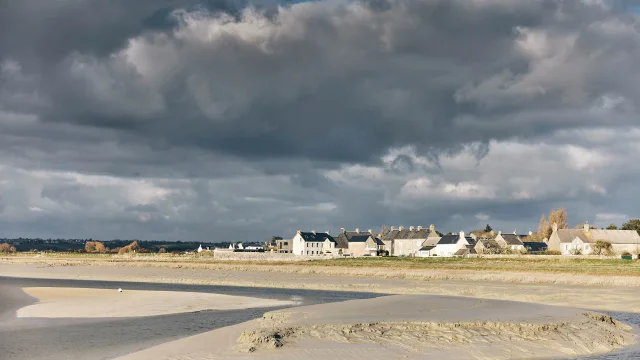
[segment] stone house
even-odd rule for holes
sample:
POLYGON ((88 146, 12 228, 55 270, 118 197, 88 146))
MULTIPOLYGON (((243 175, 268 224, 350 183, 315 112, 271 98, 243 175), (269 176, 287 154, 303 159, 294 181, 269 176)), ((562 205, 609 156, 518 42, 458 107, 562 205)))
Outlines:
POLYGON ((518 252, 525 250, 523 242, 520 239, 517 234, 503 234, 500 230, 495 239, 495 240, 503 250, 506 248, 512 251, 518 252))
POLYGON ((328 253, 334 254, 338 251, 336 240, 327 232, 323 233, 319 233, 314 230, 310 232, 303 232, 299 229, 292 240, 292 253, 296 255, 315 256, 323 255, 328 253))
POLYGON ((388 233, 383 235, 381 239, 392 256, 418 256, 418 252, 425 246, 430 246, 435 244, 440 239, 440 235, 435 230, 435 226, 431 225, 428 229, 418 226, 416 227, 412 226, 406 229, 401 225, 397 230, 395 227, 391 227, 391 229, 388 233))
POLYGON ((381 255, 385 250, 385 244, 378 238, 371 234, 363 234, 350 237, 348 245, 347 253, 354 257, 367 256, 376 256, 381 255))
POLYGON ((502 247, 500 245, 496 240, 492 239, 478 239, 474 248, 477 254, 495 254, 501 252, 502 247))
POLYGON ((278 239, 280 240, 275 240, 275 251, 278 253, 292 253, 292 240, 290 239, 278 239))
POLYGON ((353 231, 346 231, 345 228, 341 228, 339 234, 334 238, 336 241, 337 245, 336 245, 339 250, 341 249, 341 253, 347 254, 349 247, 349 243, 354 236, 370 235, 375 236, 370 228, 368 231, 361 231, 360 228, 357 228, 353 231))
POLYGON ((589 254, 593 253, 593 246, 598 240, 606 241, 612 244, 612 250, 617 254, 628 252, 634 254, 638 254, 640 249, 640 235, 634 230, 609 230, 591 229, 586 222, 582 229, 558 229, 557 224, 553 224, 553 231, 548 241, 548 249, 560 251, 563 255, 582 254, 589 254))

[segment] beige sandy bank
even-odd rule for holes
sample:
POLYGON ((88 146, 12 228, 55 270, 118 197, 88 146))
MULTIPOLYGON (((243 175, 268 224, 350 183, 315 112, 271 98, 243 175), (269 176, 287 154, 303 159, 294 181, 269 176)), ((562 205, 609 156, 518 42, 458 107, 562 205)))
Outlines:
MULTIPOLYGON (((121 284, 128 282, 171 283, 185 284, 218 285, 339 291, 360 291, 393 294, 419 294, 442 295, 517 301, 559 306, 566 306, 601 311, 640 312, 640 303, 638 295, 638 287, 629 286, 597 285, 537 284, 525 284, 490 281, 435 280, 429 281, 411 279, 390 279, 371 276, 331 276, 319 274, 277 273, 262 271, 250 267, 250 271, 202 269, 139 267, 112 267, 97 265, 55 266, 28 264, 0 264, 0 274, 8 277, 54 279, 116 281, 121 284)), ((572 275, 578 279, 581 275, 572 275)))
POLYGON ((294 301, 287 301, 215 294, 183 292, 126 290, 119 292, 115 289, 67 288, 43 287, 32 287, 22 289, 27 294, 39 300, 38 303, 21 308, 17 312, 17 317, 22 318, 34 317, 47 318, 94 318, 117 317, 135 317, 161 315, 210 310, 226 310, 295 305, 294 301))
POLYGON ((214 360, 221 359, 241 360, 292 359, 322 360, 331 359, 505 359, 581 355, 605 353, 635 343, 628 327, 606 316, 575 309, 490 300, 413 295, 397 295, 371 299, 300 307, 266 313, 263 318, 168 343, 120 358, 121 360, 164 359, 214 360))

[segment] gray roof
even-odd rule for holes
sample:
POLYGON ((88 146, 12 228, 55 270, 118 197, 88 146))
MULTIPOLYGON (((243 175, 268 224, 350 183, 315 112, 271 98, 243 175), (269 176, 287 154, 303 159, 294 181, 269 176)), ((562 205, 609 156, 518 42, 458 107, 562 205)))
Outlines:
POLYGON ((333 237, 326 233, 322 233, 304 232, 300 232, 301 237, 306 241, 315 242, 323 242, 326 240, 336 243, 336 241, 333 237))
POLYGON ((475 246, 477 242, 478 241, 470 236, 466 236, 465 238, 469 244, 471 246, 475 246))
POLYGON ((409 229, 400 230, 396 229, 390 231, 382 237, 383 240, 392 240, 415 239, 425 239, 431 237, 439 237, 440 235, 435 230, 433 233, 428 229, 423 229, 419 230, 415 229, 413 231, 409 229))
POLYGON ((524 245, 527 250, 532 251, 542 251, 547 250, 548 246, 546 243, 542 242, 523 242, 524 245))
POLYGON ((428 251, 433 249, 437 246, 422 246, 424 247, 420 248, 420 251, 428 251))
POLYGON ((504 239, 507 244, 512 245, 521 245, 523 244, 521 240, 519 239, 517 235, 513 234, 501 234, 502 238, 504 239))
MULTIPOLYGON (((351 242, 353 237, 365 236, 367 237, 371 235, 373 235, 367 231, 365 232, 345 231, 347 232, 342 232, 337 236, 335 238, 337 245, 338 248, 348 248, 348 243, 351 242)), ((365 240, 362 241, 366 241, 366 238, 365 240)))
POLYGON ((445 244, 457 244, 460 238, 460 236, 459 234, 455 234, 453 235, 445 235, 439 239, 441 240, 438 241, 438 245, 445 244))
POLYGON ((372 240, 378 245, 384 245, 384 242, 378 238, 371 235, 367 233, 368 234, 362 234, 354 236, 353 235, 349 241, 351 243, 362 242, 366 242, 370 237, 374 239, 372 240))

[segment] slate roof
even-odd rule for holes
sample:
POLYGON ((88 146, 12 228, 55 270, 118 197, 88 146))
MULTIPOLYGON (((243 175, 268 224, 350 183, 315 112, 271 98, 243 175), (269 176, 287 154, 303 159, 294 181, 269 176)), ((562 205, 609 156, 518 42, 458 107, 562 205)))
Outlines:
POLYGON ((377 245, 384 245, 384 242, 378 238, 366 233, 367 234, 362 234, 354 236, 353 235, 349 241, 350 243, 365 242, 371 237, 373 238, 377 245))
POLYGON ((420 247, 420 251, 428 251, 433 249, 437 246, 430 245, 432 246, 423 246, 421 249, 420 247))
POLYGON ((469 244, 471 246, 475 246, 477 244, 477 240, 473 238, 470 236, 466 236, 465 238, 469 244))
POLYGON ((475 245, 467 245, 466 247, 470 254, 477 254, 476 250, 475 249, 475 245))
POLYGON ((501 234, 502 237, 508 245, 523 245, 522 241, 519 239, 517 235, 513 234, 501 234))
POLYGON ((304 232, 300 232, 301 237, 306 241, 313 242, 323 242, 328 239, 331 243, 332 242, 336 243, 336 241, 333 237, 326 233, 322 233, 304 232))
POLYGON ((548 246, 546 243, 542 242, 523 242, 524 245, 527 250, 532 252, 543 251, 547 250, 548 246))
POLYGON ((348 247, 348 243, 353 240, 352 239, 353 237, 360 236, 365 236, 367 237, 372 234, 367 231, 368 232, 362 232, 364 231, 359 232, 351 231, 344 231, 346 232, 342 232, 337 236, 335 238, 337 244, 336 247, 338 248, 342 248, 347 249, 348 247))
POLYGON ((437 244, 440 245, 453 244, 457 244, 460 238, 460 236, 459 234, 455 234, 453 235, 445 235, 442 237, 440 239, 437 244))
POLYGON ((397 240, 424 239, 436 237, 440 237, 437 231, 432 232, 428 229, 423 229, 419 230, 415 229, 412 232, 410 229, 398 230, 399 229, 392 230, 383 236, 382 240, 397 240))

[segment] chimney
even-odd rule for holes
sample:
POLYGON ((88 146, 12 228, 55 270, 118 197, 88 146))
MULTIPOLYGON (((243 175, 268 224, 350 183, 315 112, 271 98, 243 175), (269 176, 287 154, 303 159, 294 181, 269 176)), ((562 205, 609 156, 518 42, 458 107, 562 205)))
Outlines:
POLYGON ((460 231, 459 236, 462 238, 466 237, 465 236, 465 232, 464 231, 460 231))
POLYGON ((326 230, 328 231, 324 232, 328 235, 330 235, 330 230, 326 230))
POLYGON ((345 233, 345 228, 340 228, 340 233, 345 233))
POLYGON ((395 231, 395 227, 393 226, 391 226, 390 231, 395 231))
POLYGON ((418 226, 417 229, 418 231, 423 230, 423 227, 422 226, 418 226))
POLYGON ((528 232, 529 236, 532 236, 533 232, 531 231, 528 232))
POLYGON ((301 234, 301 230, 299 228, 297 231, 297 234, 301 234))
POLYGON ((399 230, 402 231, 404 230, 404 226, 399 226, 399 230))
POLYGON ((356 227, 355 232, 359 234, 360 233, 360 229, 358 227, 357 229, 356 227))
POLYGON ((557 222, 556 224, 554 221, 552 228, 553 232, 557 232, 558 228, 557 222))
POLYGON ((313 230, 311 231, 315 236, 317 232, 316 231, 316 230, 313 230))
POLYGON ((410 226, 409 230, 412 231, 414 231, 415 230, 414 226, 410 226))
POLYGON ((435 225, 433 224, 431 224, 429 228, 430 232, 434 232, 435 230, 435 225))
POLYGON ((584 232, 589 232, 590 228, 589 223, 587 222, 585 222, 584 227, 584 232))
POLYGON ((373 234, 372 229, 368 229, 368 233, 373 234))
POLYGON ((501 231, 498 231, 498 235, 501 235, 501 231))

